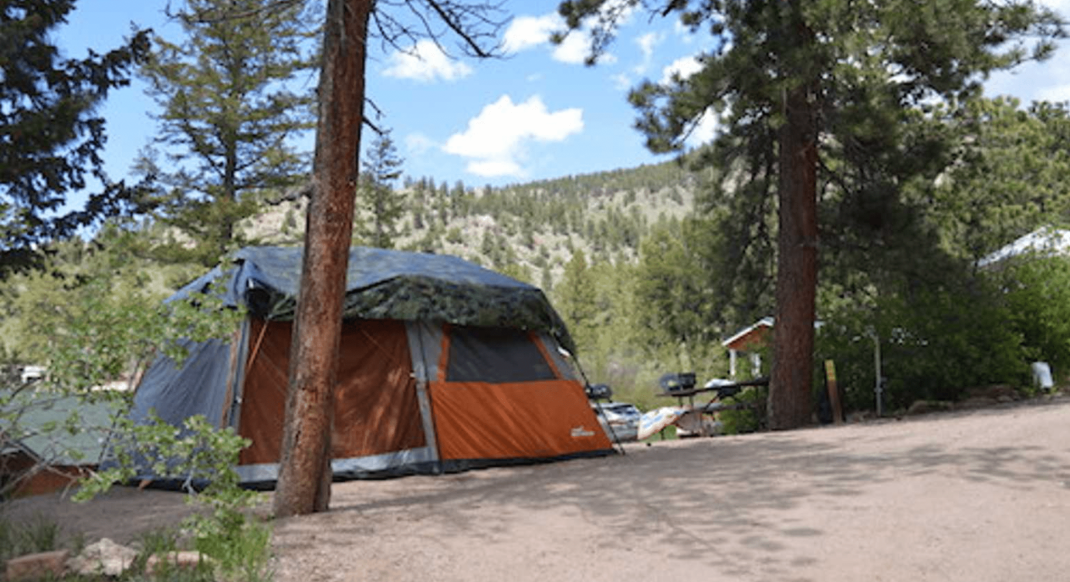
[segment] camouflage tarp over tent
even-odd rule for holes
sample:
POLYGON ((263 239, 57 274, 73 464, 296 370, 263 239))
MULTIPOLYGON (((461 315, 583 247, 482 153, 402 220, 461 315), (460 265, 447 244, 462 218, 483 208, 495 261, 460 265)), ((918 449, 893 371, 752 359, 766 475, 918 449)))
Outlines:
MULTIPOLYGON (((582 386, 556 347, 573 347, 567 330, 541 290, 455 257, 354 247, 349 258, 340 366, 336 380, 332 465, 336 476, 348 477, 462 470, 468 467, 609 453, 612 448, 589 406, 582 386)), ((181 289, 169 302, 201 291, 220 295, 227 305, 244 306, 249 314, 232 340, 194 344, 180 368, 164 357, 153 364, 142 379, 135 397, 133 418, 145 421, 150 410, 176 426, 190 415, 203 414, 216 426, 231 426, 254 442, 242 455, 238 470, 246 483, 272 482, 277 474, 288 375, 290 338, 302 257, 301 248, 256 247, 239 250, 228 267, 219 267, 181 289)))

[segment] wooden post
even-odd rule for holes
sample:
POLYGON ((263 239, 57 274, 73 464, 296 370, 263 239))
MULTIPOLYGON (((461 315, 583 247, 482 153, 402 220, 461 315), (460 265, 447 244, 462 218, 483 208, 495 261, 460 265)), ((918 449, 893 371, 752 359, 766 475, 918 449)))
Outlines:
POLYGON ((838 391, 835 368, 833 360, 825 360, 825 367, 827 378, 827 388, 833 415, 834 424, 843 424, 843 414, 838 391))

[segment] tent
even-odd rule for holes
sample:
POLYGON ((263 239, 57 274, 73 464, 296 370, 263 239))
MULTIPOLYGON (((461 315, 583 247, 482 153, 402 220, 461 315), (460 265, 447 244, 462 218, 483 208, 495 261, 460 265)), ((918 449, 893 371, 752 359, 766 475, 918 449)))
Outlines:
MULTIPOLYGON (((457 471, 475 467, 606 454, 613 448, 590 407, 582 385, 558 347, 573 348, 563 322, 539 289, 455 257, 356 247, 350 253, 337 377, 332 444, 332 468, 337 479, 457 471)), ((245 306, 248 315, 230 340, 190 344, 190 353, 180 366, 162 357, 147 370, 135 394, 132 416, 142 422, 153 409, 160 418, 177 426, 188 416, 201 414, 218 427, 231 426, 253 443, 241 453, 238 471, 244 484, 270 484, 277 479, 288 376, 290 343, 302 258, 301 248, 253 247, 236 252, 230 265, 218 267, 178 291, 169 301, 205 292, 219 294, 226 305, 245 306)))
POLYGON ((78 479, 86 476, 96 467, 104 451, 105 438, 112 427, 114 409, 107 399, 96 399, 29 389, 20 391, 0 390, 0 401, 5 404, 9 415, 6 426, 0 426, 0 497, 7 494, 16 497, 53 492, 74 485, 78 479))

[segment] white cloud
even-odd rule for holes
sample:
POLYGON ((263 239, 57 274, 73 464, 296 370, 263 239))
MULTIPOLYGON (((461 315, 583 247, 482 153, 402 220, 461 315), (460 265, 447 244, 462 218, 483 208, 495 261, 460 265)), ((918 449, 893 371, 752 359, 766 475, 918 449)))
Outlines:
POLYGON ((615 89, 622 91, 629 90, 632 86, 632 80, 626 73, 619 73, 611 76, 615 89))
POLYGON ((675 76, 679 76, 680 80, 685 80, 701 70, 702 66, 696 56, 689 56, 678 59, 663 69, 663 75, 661 80, 661 84, 666 85, 671 84, 675 76))
POLYGON ((521 163, 525 157, 526 146, 530 141, 543 142, 558 142, 583 130, 582 109, 573 108, 550 112, 539 96, 533 96, 523 103, 514 104, 508 95, 503 95, 499 100, 484 107, 480 113, 469 121, 466 131, 452 135, 447 141, 443 149, 448 153, 472 159, 468 165, 468 172, 487 177, 502 176, 523 176, 521 163))
POLYGON ((636 39, 636 44, 639 45, 639 50, 643 50, 643 63, 649 63, 654 56, 654 49, 664 40, 664 36, 656 32, 648 32, 636 39))
POLYGON ((1060 102, 1070 101, 1070 84, 1063 84, 1045 88, 1038 91, 1036 99, 1041 101, 1060 102))
POLYGON ((655 47, 664 40, 664 35, 653 32, 649 32, 637 38, 636 43, 639 47, 643 55, 642 63, 634 68, 634 72, 641 75, 646 71, 652 59, 655 47))
POLYGON ((684 44, 689 44, 694 40, 694 35, 689 27, 685 25, 678 19, 674 22, 674 32, 684 44))
POLYGON ((525 16, 514 18, 504 34, 503 49, 506 53, 516 53, 549 42, 551 33, 564 28, 564 23, 561 17, 554 12, 540 17, 525 16))
POLYGON ((418 132, 407 135, 405 139, 405 146, 407 154, 412 155, 420 155, 430 150, 436 146, 435 142, 430 138, 418 132))
POLYGON ((698 120, 695 128, 685 142, 688 147, 694 148, 709 143, 715 138, 718 128, 718 116, 712 108, 707 108, 698 120))
POLYGON ((467 169, 468 172, 483 177, 492 177, 509 176, 520 177, 524 176, 524 171, 515 161, 509 160, 488 160, 486 161, 473 161, 468 164, 467 169))
MULTIPOLYGON (((503 50, 508 54, 513 54, 542 45, 550 46, 551 55, 554 60, 568 64, 583 64, 590 51, 591 37, 586 29, 569 31, 561 44, 551 46, 550 37, 553 32, 566 32, 566 23, 557 13, 550 13, 539 17, 529 16, 521 16, 513 19, 503 36, 503 50)), ((597 61, 604 64, 616 62, 616 57, 608 52, 598 56, 597 61)), ((630 7, 621 11, 626 21, 634 9, 630 7)))
POLYGON ((602 6, 601 12, 602 16, 615 19, 618 28, 623 28, 630 24, 632 18, 637 12, 639 3, 631 0, 611 0, 602 6))
POLYGON ((1039 4, 1043 5, 1056 11, 1063 17, 1070 15, 1070 0, 1040 0, 1039 4))
POLYGON ((589 43, 587 35, 574 31, 564 38, 562 42, 553 48, 552 53, 553 58, 558 61, 570 64, 583 64, 589 52, 589 43))
MULTIPOLYGON (((553 49, 552 54, 553 58, 558 61, 569 64, 584 64, 587 57, 590 53, 591 41, 590 35, 585 31, 572 31, 563 41, 553 49)), ((610 64, 616 62, 616 57, 610 53, 603 53, 597 56, 597 62, 604 64, 610 64)))
POLYGON ((419 82, 431 82, 438 78, 448 81, 459 79, 472 74, 472 69, 464 63, 452 59, 442 51, 440 47, 431 40, 421 40, 415 45, 406 50, 399 50, 390 55, 388 59, 388 68, 382 73, 389 77, 415 80, 419 82))

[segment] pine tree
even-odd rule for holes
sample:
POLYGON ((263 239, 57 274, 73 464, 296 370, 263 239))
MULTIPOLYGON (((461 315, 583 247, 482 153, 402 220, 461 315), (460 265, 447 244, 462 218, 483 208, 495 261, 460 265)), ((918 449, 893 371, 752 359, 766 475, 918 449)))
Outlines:
POLYGON ((396 238, 398 234, 398 224, 405 209, 405 201, 402 193, 395 190, 393 185, 402 174, 401 167, 403 161, 398 155, 388 128, 380 132, 372 142, 364 158, 358 195, 358 213, 366 222, 356 225, 361 241, 370 246, 381 248, 394 248, 396 238))
POLYGON ((276 3, 265 0, 189 0, 179 20, 186 37, 177 43, 155 36, 155 51, 140 72, 150 82, 150 92, 161 109, 158 135, 142 157, 142 171, 155 176, 163 188, 158 196, 159 219, 183 232, 194 247, 181 240, 171 254, 213 265, 229 250, 246 242, 238 224, 256 212, 264 198, 304 180, 308 170, 308 156, 295 150, 294 139, 311 128, 312 91, 305 88, 313 66, 310 34, 313 29, 300 3, 276 3))
POLYGON ((594 343, 596 332, 597 298, 593 279, 584 251, 577 249, 565 266, 562 278, 554 288, 555 304, 575 340, 578 350, 590 349, 594 343))
POLYGON ((104 119, 94 114, 110 90, 128 85, 130 69, 148 52, 148 33, 138 31, 125 45, 102 55, 91 51, 85 59, 63 59, 49 37, 52 31, 64 23, 75 4, 74 0, 9 0, 0 5, 0 147, 0 280, 12 272, 42 265, 43 251, 51 242, 69 236, 82 227, 93 224, 104 217, 131 209, 137 190, 110 181, 104 172, 100 152, 106 140, 104 119), (66 212, 62 209, 72 193, 91 187, 90 177, 103 184, 103 192, 90 194, 84 208, 66 212))
MULTIPOLYGON (((688 78, 677 76, 668 86, 647 81, 629 95, 641 113, 636 126, 647 136, 647 147, 658 152, 679 151, 703 115, 719 111, 726 127, 719 154, 734 188, 778 197, 776 328, 768 411, 771 429, 791 428, 809 423, 818 249, 817 194, 818 179, 844 191, 843 201, 893 197, 902 180, 927 169, 923 164, 900 164, 897 131, 908 112, 935 98, 957 103, 978 95, 981 79, 991 71, 1049 55, 1062 31, 1057 15, 1027 2, 990 3, 973 0, 891 1, 868 3, 798 0, 688 2, 671 0, 650 9, 662 14, 678 13, 682 24, 695 30, 706 25, 717 41, 714 49, 698 57, 703 69, 688 78), (859 171, 839 176, 834 158, 839 153, 846 169, 859 171)), ((611 40, 616 22, 608 0, 563 2, 559 8, 571 28, 581 28, 589 18, 594 22, 592 53, 596 54, 611 40)))

